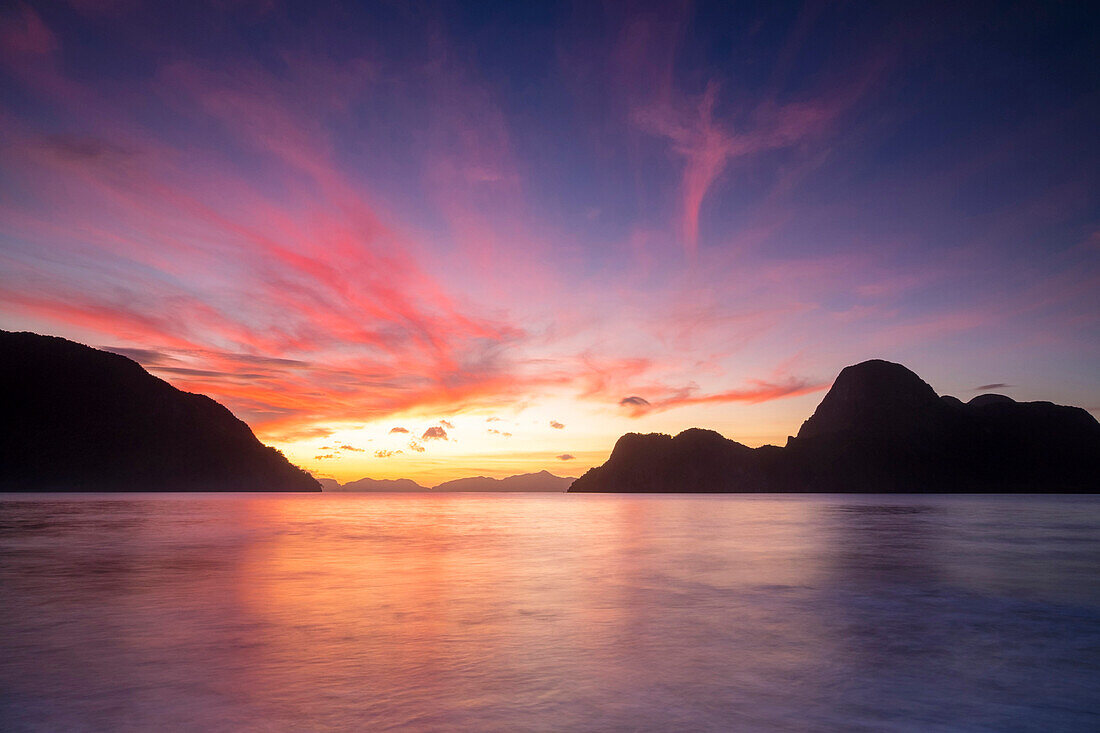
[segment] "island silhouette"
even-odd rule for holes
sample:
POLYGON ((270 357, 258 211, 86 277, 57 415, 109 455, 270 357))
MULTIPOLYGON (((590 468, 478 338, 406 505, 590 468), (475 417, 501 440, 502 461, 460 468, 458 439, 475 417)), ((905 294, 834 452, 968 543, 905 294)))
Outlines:
POLYGON ((321 485, 305 471, 292 465, 280 452, 259 442, 249 427, 220 404, 206 396, 184 392, 150 374, 131 359, 57 337, 29 333, 0 331, 0 396, 5 424, 0 440, 0 490, 13 492, 34 491, 321 491, 321 485))
POLYGON ((629 433, 619 438, 607 463, 586 472, 571 485, 570 492, 768 492, 949 493, 1096 492, 1100 487, 1100 423, 1084 409, 1043 402, 1019 403, 1004 395, 984 394, 965 403, 951 396, 938 396, 931 386, 903 365, 877 359, 844 368, 816 410, 784 447, 766 445, 753 449, 710 430, 692 428, 677 435, 629 433))

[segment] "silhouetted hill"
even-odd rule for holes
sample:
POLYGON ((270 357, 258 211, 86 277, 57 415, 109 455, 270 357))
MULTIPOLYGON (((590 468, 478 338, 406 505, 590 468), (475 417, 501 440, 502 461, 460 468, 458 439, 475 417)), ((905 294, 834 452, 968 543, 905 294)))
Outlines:
POLYGON ((665 434, 626 434, 620 438, 606 463, 590 470, 572 484, 570 491, 647 492, 677 491, 685 492, 727 491, 731 489, 711 487, 741 486, 743 491, 767 491, 773 489, 766 482, 757 452, 743 445, 727 439, 714 431, 692 428, 673 437, 665 434), (715 483, 719 476, 722 483, 715 483))
POLYGON ((831 388, 810 418, 804 422, 798 433, 798 439, 804 439, 854 432, 870 433, 878 431, 910 433, 942 429, 949 407, 938 397, 933 388, 904 366, 881 360, 871 360, 842 369, 831 388))
POLYGON ((540 472, 517 475, 501 479, 496 479, 482 476, 459 479, 439 484, 432 489, 437 492, 565 492, 574 479, 556 476, 544 470, 540 472))
POLYGON ((323 491, 340 491, 342 487, 341 485, 337 480, 329 478, 315 478, 321 486, 323 491))
POLYGON ((898 364, 873 359, 844 369, 814 413, 785 447, 765 446, 753 450, 708 430, 690 429, 674 437, 658 434, 622 436, 605 464, 590 470, 569 488, 574 492, 1086 492, 1100 491, 1100 425, 1086 410, 1043 402, 1018 403, 1002 395, 982 395, 965 404, 950 396, 941 397, 913 372, 898 364))
POLYGON ((128 358, 55 337, 0 331, 0 400, 5 423, 0 440, 0 491, 320 491, 320 485, 307 473, 290 464, 278 451, 259 442, 248 426, 211 398, 181 391, 155 377, 128 358))
POLYGON ((363 478, 345 484, 339 487, 338 491, 351 492, 418 492, 427 491, 428 489, 409 479, 381 479, 363 478))

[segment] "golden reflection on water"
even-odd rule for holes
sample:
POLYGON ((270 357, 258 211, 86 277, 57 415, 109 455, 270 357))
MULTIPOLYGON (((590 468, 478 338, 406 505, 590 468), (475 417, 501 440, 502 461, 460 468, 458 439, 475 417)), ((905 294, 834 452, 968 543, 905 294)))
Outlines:
MULTIPOLYGON (((495 496, 370 495, 329 500, 249 502, 253 525, 284 528, 248 546, 237 571, 242 604, 258 626, 269 629, 259 670, 298 670, 333 694, 350 694, 346 684, 384 685, 414 699, 427 688, 454 704, 478 706, 538 689, 532 701, 564 703, 594 686, 616 686, 625 679, 644 685, 681 674, 681 661, 715 663, 704 639, 696 650, 675 647, 717 625, 726 636, 749 630, 737 645, 761 666, 769 655, 787 666, 804 662, 802 637, 816 635, 814 618, 774 619, 754 602, 757 594, 808 586, 821 569, 812 563, 814 533, 807 530, 811 508, 791 501, 731 507, 717 502, 701 517, 699 506, 707 497, 672 504, 655 500, 618 501, 589 497, 526 497, 520 502, 495 496), (675 619, 698 628, 667 631, 675 619), (491 664, 491 680, 478 670, 491 664)), ((266 688, 286 681, 261 678, 252 683, 266 688)))

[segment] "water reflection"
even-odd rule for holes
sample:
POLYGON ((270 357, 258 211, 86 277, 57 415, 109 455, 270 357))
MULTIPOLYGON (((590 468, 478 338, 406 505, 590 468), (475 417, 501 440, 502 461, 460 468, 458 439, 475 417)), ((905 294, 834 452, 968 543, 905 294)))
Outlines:
POLYGON ((16 499, 0 503, 0 577, 6 601, 0 609, 0 729, 68 728, 303 729, 547 730, 949 727, 962 721, 995 729, 1092 729, 1091 701, 1100 693, 1100 592, 1096 578, 1100 505, 1095 499, 652 496, 346 495, 16 499))
POLYGON ((943 523, 945 507, 931 504, 872 503, 855 502, 826 507, 823 513, 831 523, 834 537, 829 546, 835 580, 837 584, 854 583, 875 586, 882 583, 892 584, 929 585, 943 579, 944 559, 936 535, 943 523))

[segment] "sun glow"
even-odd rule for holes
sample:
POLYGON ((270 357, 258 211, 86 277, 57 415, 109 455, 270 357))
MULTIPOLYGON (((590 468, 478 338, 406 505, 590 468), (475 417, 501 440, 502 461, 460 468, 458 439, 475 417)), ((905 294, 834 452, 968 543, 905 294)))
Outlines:
POLYGON ((398 414, 363 424, 340 426, 327 434, 278 444, 289 458, 318 476, 334 478, 342 482, 364 477, 379 478, 410 478, 428 486, 470 475, 499 477, 548 469, 558 476, 575 476, 603 461, 611 448, 600 441, 609 431, 608 421, 615 419, 604 412, 562 401, 548 401, 543 404, 532 404, 509 410, 467 412, 432 418, 421 413, 398 414))

